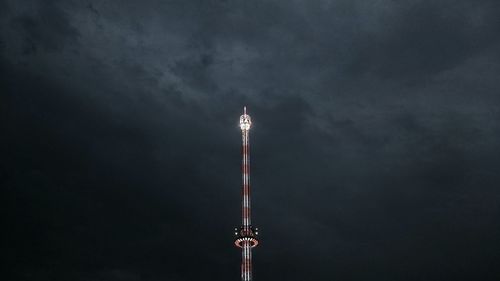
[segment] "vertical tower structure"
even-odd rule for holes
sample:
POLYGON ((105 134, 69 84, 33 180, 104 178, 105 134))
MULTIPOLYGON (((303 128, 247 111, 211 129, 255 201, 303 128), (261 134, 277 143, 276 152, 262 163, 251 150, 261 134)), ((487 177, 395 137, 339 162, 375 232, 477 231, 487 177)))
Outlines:
POLYGON ((251 223, 251 207, 250 184, 249 136, 249 132, 252 124, 250 116, 246 112, 246 107, 244 107, 244 111, 240 118, 240 128, 242 132, 242 224, 239 228, 235 228, 235 245, 242 249, 242 256, 241 275, 242 281, 252 281, 252 248, 256 247, 259 243, 257 239, 258 229, 253 227, 251 223))

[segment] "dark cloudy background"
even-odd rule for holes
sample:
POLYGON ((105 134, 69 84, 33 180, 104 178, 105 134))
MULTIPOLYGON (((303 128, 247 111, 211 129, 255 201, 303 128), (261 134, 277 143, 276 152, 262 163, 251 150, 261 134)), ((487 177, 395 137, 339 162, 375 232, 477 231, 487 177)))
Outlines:
POLYGON ((232 243, 233 228, 240 224, 240 129, 236 126, 244 104, 255 121, 251 132, 252 156, 253 220, 262 231, 261 246, 254 251, 255 281, 284 280, 382 280, 386 281, 495 280, 500 276, 500 1, 353 0, 311 1, 216 0, 98 1, 9 1, 0 1, 0 173, 2 217, 2 281, 58 280, 73 281, 240 280, 240 252, 232 243))

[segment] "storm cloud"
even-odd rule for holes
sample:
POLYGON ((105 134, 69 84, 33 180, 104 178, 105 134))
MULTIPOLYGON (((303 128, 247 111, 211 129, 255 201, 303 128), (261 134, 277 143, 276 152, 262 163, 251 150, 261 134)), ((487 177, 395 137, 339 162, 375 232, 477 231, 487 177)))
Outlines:
POLYGON ((240 223, 240 131, 236 124, 245 104, 254 122, 251 135, 253 221, 261 230, 261 245, 254 252, 254 280, 497 280, 500 248, 500 159, 500 38, 500 3, 496 1, 353 0, 311 1, 210 0, 206 1, 19 1, 0 1, 0 180, 5 220, 2 261, 8 268, 3 280, 236 280, 239 276, 240 253, 232 243, 232 229, 240 223))

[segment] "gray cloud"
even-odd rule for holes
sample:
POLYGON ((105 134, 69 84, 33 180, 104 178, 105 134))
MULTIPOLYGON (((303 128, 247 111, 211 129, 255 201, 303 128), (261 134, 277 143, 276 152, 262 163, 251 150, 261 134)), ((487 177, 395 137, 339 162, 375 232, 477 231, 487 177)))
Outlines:
POLYGON ((0 53, 2 132, 0 177, 9 228, 6 255, 12 274, 21 280, 190 280, 204 278, 227 280, 239 277, 239 252, 231 244, 231 229, 239 223, 240 139, 237 121, 243 105, 247 105, 253 118, 252 151, 254 221, 263 230, 262 247, 255 251, 255 280, 326 280, 335 279, 426 280, 496 280, 498 221, 499 100, 498 13, 498 1, 382 1, 152 1, 88 2, 58 1, 21 3, 11 0, 1 3, 0 53))

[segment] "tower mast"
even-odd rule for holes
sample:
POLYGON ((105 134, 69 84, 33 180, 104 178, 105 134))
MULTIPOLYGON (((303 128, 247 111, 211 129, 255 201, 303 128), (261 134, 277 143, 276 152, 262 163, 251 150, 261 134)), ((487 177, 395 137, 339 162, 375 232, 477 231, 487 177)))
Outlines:
POLYGON ((258 229, 252 227, 251 222, 250 177, 249 142, 249 132, 252 123, 250 117, 246 112, 246 107, 244 107, 244 111, 240 118, 240 128, 242 132, 242 225, 238 228, 235 229, 235 234, 236 238, 235 243, 237 247, 242 248, 242 256, 241 275, 242 281, 252 281, 252 249, 258 245, 257 235, 258 233, 258 229))

